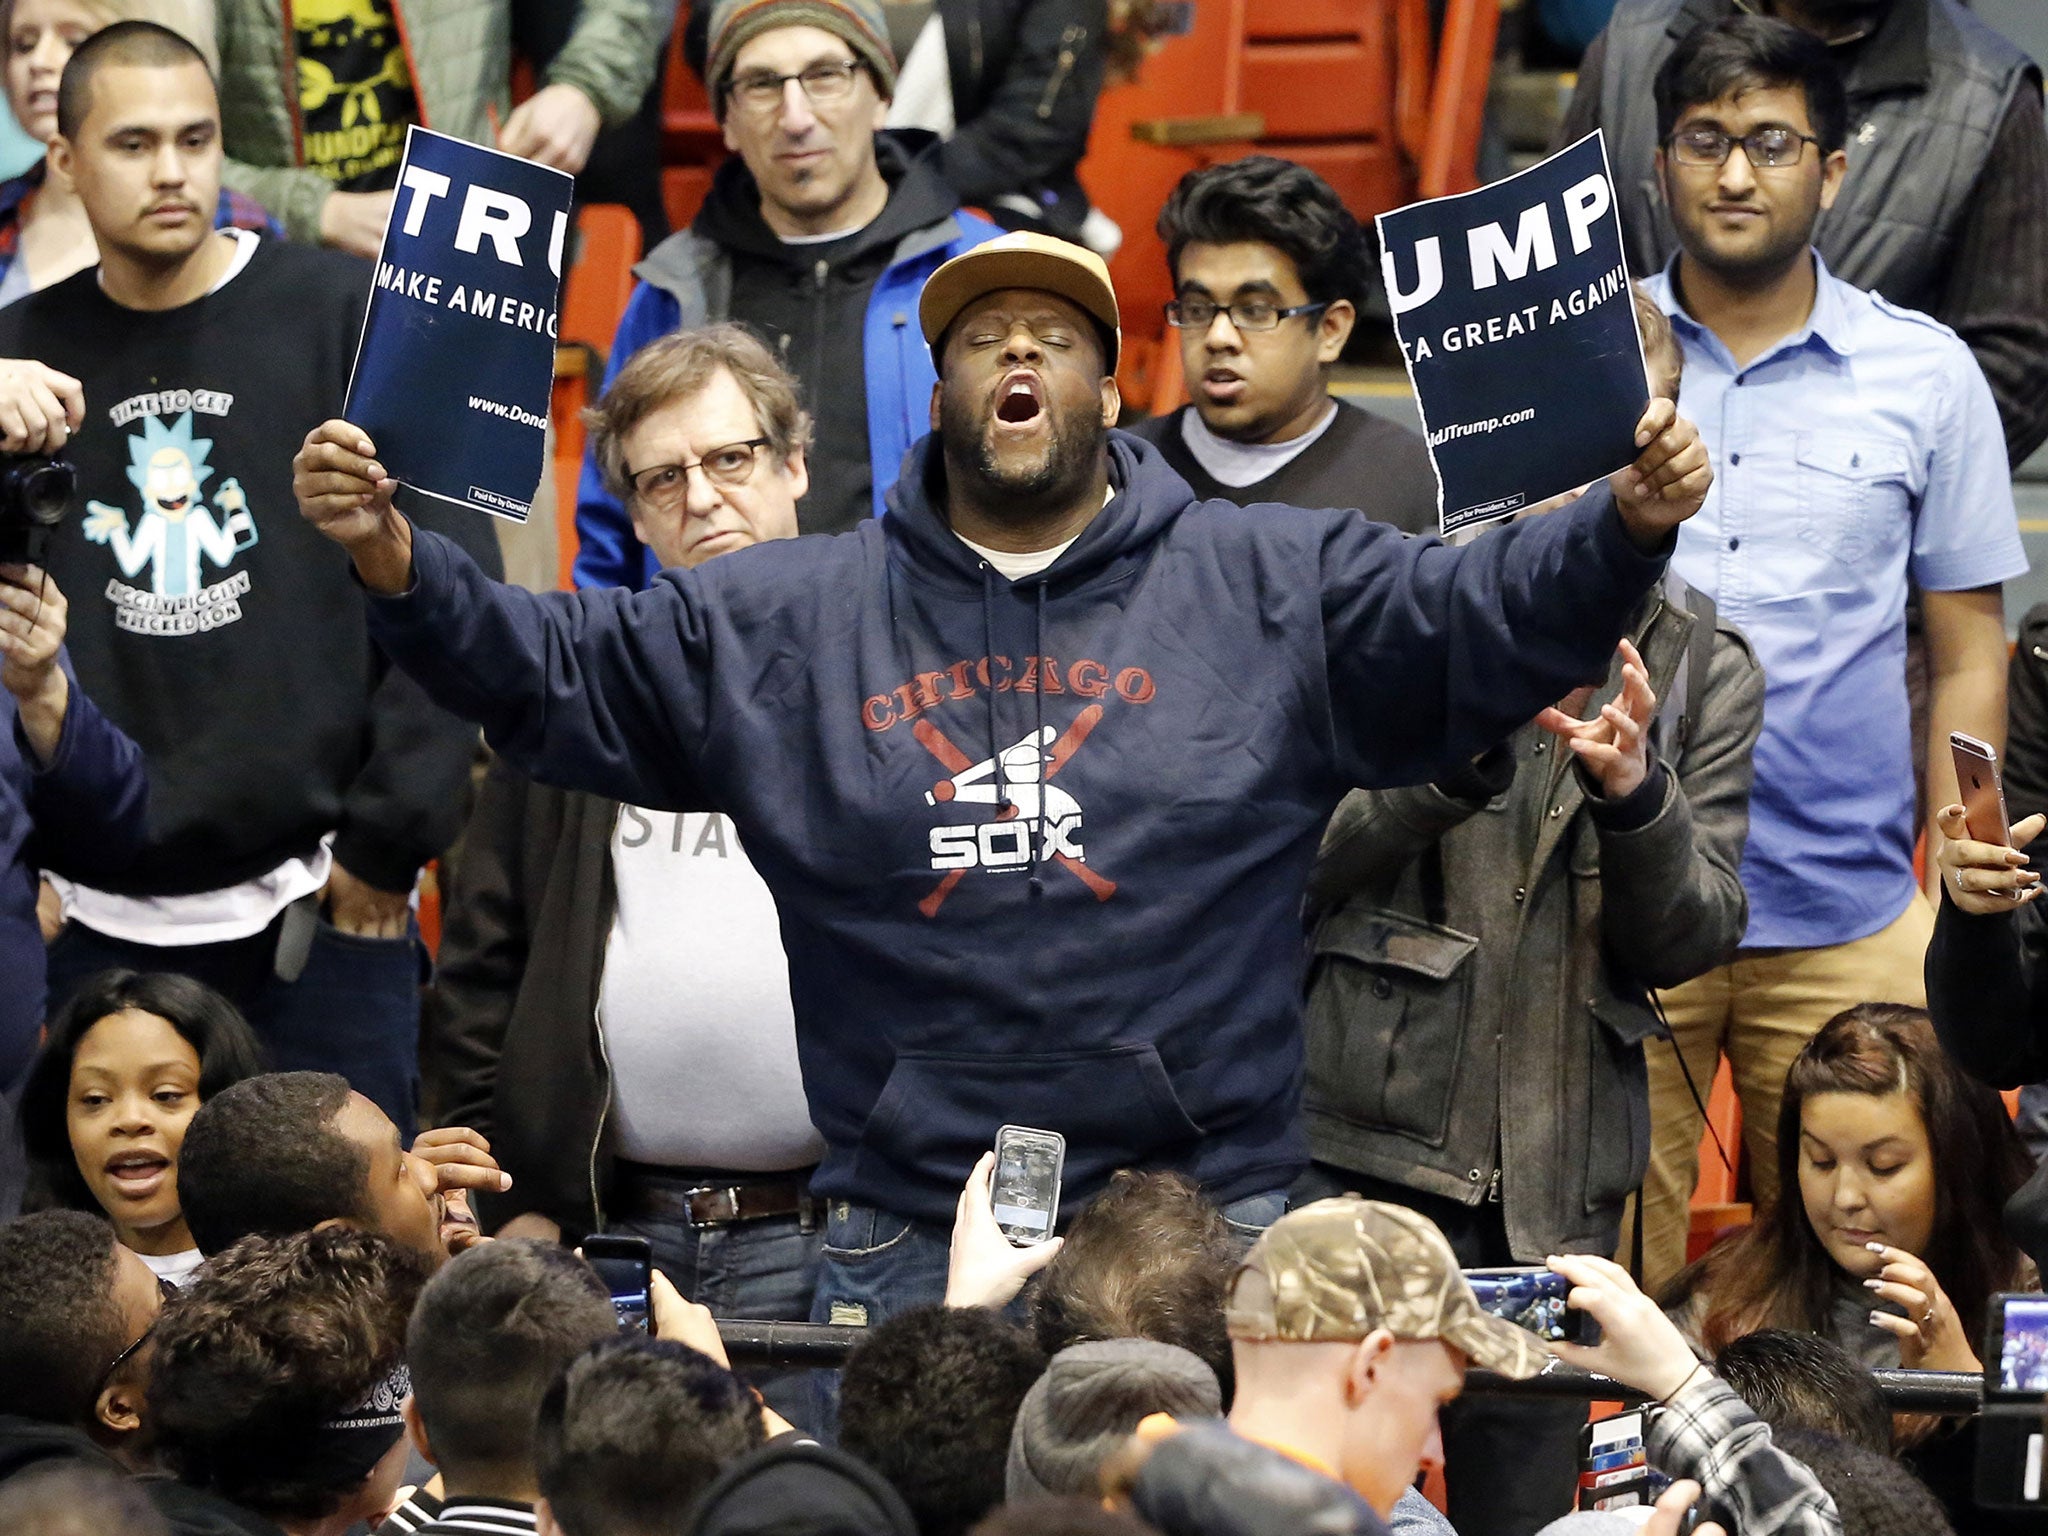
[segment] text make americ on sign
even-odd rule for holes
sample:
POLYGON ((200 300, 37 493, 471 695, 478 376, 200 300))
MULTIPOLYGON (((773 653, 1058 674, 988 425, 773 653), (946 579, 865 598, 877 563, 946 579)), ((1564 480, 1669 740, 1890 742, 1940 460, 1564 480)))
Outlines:
POLYGON ((564 249, 574 182, 564 172, 413 126, 408 131, 393 209, 380 252, 345 410, 348 419, 367 433, 388 472, 414 491, 512 520, 524 521, 543 470, 564 249))

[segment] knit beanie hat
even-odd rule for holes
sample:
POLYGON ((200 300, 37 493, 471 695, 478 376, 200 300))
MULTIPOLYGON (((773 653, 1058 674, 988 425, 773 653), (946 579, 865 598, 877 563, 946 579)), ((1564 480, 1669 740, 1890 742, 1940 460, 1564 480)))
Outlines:
POLYGON ((705 79, 716 115, 722 122, 726 109, 726 91, 734 60, 746 43, 766 31, 789 26, 814 26, 841 38, 873 72, 880 95, 887 99, 894 94, 898 69, 879 0, 716 0, 709 25, 705 79))
POLYGON ((1150 1340, 1133 1338, 1076 1343, 1054 1355, 1046 1371, 1026 1395, 1013 1428, 1006 1470, 1006 1497, 1011 1501, 1046 1494, 1096 1494, 1099 1468, 1148 1415, 1164 1412, 1179 1418, 1217 1417, 1222 1411, 1220 1386, 1210 1366, 1186 1349, 1150 1340))

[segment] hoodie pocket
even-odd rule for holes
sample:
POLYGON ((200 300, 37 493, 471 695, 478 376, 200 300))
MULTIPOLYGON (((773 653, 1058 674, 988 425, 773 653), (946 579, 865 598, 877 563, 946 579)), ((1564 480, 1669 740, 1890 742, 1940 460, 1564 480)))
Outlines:
POLYGON ((961 1180, 1005 1123, 1057 1131, 1067 1139, 1064 1185, 1070 1189, 1141 1161, 1169 1161, 1192 1146, 1202 1132, 1184 1110, 1154 1045, 1141 1043, 1094 1051, 1003 1054, 905 1052, 899 1055, 864 1128, 860 1144, 860 1163, 900 1171, 955 1170, 961 1180))
POLYGON ((1472 981, 1470 960, 1479 942, 1471 935, 1379 908, 1347 908, 1333 915, 1317 931, 1308 1005, 1308 1100, 1313 1106, 1366 1128, 1400 1133, 1435 1147, 1443 1146, 1461 1063, 1472 981))

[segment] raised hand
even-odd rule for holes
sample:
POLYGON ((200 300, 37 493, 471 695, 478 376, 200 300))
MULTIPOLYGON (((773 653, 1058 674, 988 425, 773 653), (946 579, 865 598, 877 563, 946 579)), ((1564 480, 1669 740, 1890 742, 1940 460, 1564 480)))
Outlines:
POLYGON ((1634 541, 1646 551, 1657 549, 1677 526, 1700 509, 1714 479, 1709 457, 1695 425, 1677 414, 1675 404, 1661 397, 1654 397, 1639 422, 1635 438, 1640 453, 1632 465, 1609 477, 1617 507, 1634 541))
POLYGON ((2030 861, 2022 851, 2048 826, 2048 817, 2036 812, 2009 828, 2010 847, 1974 840, 1968 831, 1964 806, 1954 803, 1937 812, 1937 826, 1942 835, 1935 856, 1940 878, 1956 905, 1968 914, 1987 915, 2007 911, 2038 898, 2042 889, 2039 874, 2026 867, 2030 861))
POLYGON ((1591 720, 1577 718, 1591 695, 1591 689, 1575 692, 1559 706, 1544 709, 1535 722, 1567 746, 1594 779, 1604 799, 1621 799, 1639 787, 1647 777, 1649 729, 1658 705, 1641 656, 1626 638, 1617 647, 1623 662, 1621 693, 1591 720))

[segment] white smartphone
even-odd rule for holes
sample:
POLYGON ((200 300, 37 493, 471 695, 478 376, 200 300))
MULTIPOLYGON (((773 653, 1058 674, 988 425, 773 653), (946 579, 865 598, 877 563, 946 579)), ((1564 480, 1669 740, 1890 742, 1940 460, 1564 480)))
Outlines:
POLYGON ((1972 840, 2002 846, 2010 846, 2009 821, 2003 794, 1996 751, 1991 745, 1960 731, 1951 733, 1950 741, 1961 801, 1964 807, 1966 827, 1972 840))
POLYGON ((992 1208, 999 1228, 1016 1245, 1025 1246, 1050 1239, 1057 1218, 1064 1158, 1064 1137, 1055 1132, 1007 1124, 1000 1128, 995 1144, 996 1166, 991 1189, 992 1208))

